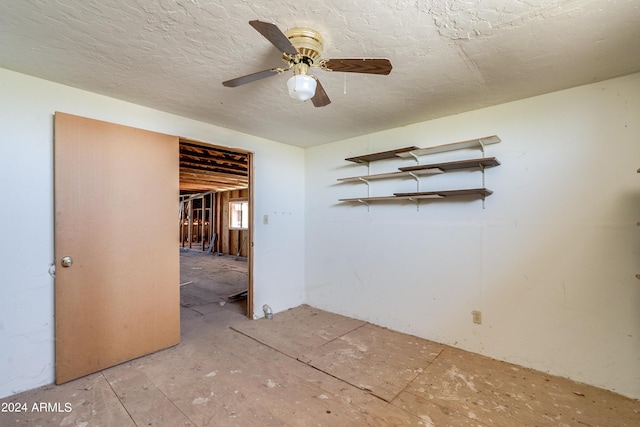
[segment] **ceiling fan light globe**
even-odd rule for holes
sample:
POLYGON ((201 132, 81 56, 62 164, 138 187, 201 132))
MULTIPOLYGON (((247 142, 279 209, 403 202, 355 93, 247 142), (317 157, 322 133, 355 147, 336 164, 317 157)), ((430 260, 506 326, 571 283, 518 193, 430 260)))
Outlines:
POLYGON ((315 94, 316 88, 316 80, 312 77, 308 75, 302 74, 292 76, 288 79, 287 84, 289 95, 293 98, 300 101, 305 101, 312 98, 315 94))

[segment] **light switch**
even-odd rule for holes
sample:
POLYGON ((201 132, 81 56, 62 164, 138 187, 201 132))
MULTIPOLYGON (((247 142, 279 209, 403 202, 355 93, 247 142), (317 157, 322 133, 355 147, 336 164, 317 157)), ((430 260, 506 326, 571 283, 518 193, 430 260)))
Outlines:
POLYGON ((266 215, 263 215, 263 224, 265 224, 265 225, 269 223, 269 219, 268 215, 264 214, 266 215))

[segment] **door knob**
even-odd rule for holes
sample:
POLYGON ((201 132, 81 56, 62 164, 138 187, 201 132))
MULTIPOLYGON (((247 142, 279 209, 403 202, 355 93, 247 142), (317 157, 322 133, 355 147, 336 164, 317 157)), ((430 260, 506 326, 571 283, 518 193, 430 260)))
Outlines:
POLYGON ((61 265, 64 267, 69 267, 72 265, 73 261, 71 257, 69 256, 64 256, 61 260, 61 265))

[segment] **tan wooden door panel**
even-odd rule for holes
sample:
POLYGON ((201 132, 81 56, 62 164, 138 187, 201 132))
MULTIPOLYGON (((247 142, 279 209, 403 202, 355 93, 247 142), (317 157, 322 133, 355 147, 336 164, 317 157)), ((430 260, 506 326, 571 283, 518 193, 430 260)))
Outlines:
POLYGON ((60 384, 143 355, 177 344, 180 338, 179 303, 179 253, 178 238, 175 232, 179 194, 179 157, 177 137, 142 130, 56 112, 54 134, 55 230, 56 279, 55 286, 56 383, 60 384), (65 268, 61 263, 62 257, 71 257, 72 265, 65 268))

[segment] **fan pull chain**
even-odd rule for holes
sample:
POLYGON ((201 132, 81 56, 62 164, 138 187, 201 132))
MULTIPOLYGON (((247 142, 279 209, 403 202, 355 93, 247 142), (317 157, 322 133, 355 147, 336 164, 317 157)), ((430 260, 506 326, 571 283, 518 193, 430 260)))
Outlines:
POLYGON ((347 93, 347 74, 345 73, 343 73, 344 79, 344 83, 343 94, 346 95, 347 93))

